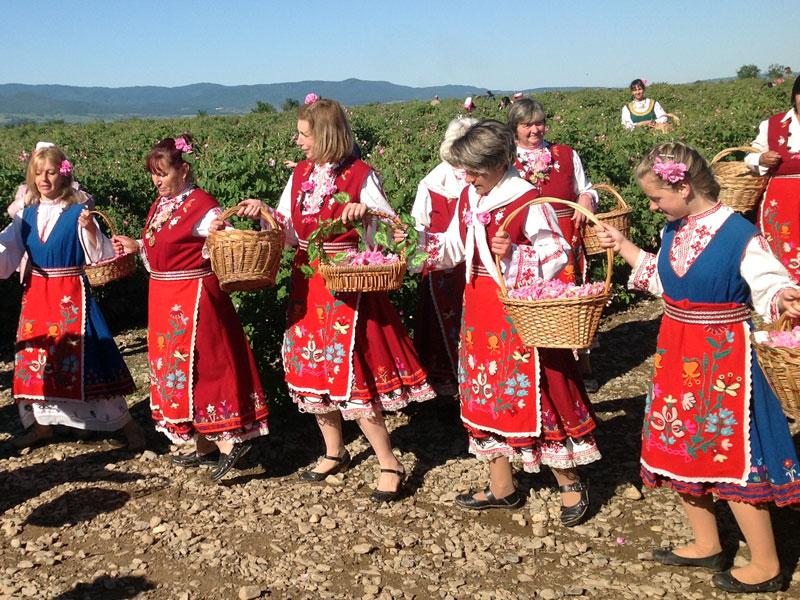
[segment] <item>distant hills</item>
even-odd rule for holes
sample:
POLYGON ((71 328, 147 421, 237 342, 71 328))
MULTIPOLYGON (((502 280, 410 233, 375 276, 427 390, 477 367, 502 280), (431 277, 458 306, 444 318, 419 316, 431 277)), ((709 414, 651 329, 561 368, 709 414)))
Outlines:
MULTIPOLYGON (((472 86, 450 85, 423 87, 409 87, 388 82, 348 79, 340 82, 316 81, 232 86, 204 83, 175 87, 141 86, 117 88, 53 85, 0 84, 0 124, 10 124, 27 121, 63 120, 67 122, 84 122, 94 120, 115 120, 129 118, 156 118, 196 116, 201 110, 209 115, 241 114, 251 112, 258 101, 269 103, 279 110, 288 97, 302 102, 307 93, 313 92, 323 97, 335 98, 343 104, 352 106, 373 103, 406 102, 416 99, 429 100, 436 94, 443 98, 485 94, 487 89, 472 86)), ((579 89, 575 88, 539 88, 531 91, 543 92, 554 89, 579 89)))

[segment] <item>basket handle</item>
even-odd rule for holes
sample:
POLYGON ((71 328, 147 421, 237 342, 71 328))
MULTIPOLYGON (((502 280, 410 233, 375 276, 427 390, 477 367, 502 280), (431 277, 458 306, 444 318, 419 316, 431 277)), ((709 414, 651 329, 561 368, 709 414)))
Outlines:
MULTIPOLYGON (((558 203, 567 205, 581 212, 595 224, 600 225, 600 222, 593 213, 576 203, 551 197, 541 197, 527 202, 510 213, 505 219, 497 233, 503 232, 512 219, 513 219, 523 210, 531 206, 546 203, 558 203)), ((610 287, 614 254, 613 249, 607 248, 607 274, 603 293, 607 293, 610 287)), ((508 295, 504 279, 502 272, 499 255, 495 255, 495 260, 499 276, 498 278, 503 297, 508 295)))
POLYGON ((116 231, 114 226, 110 219, 104 213, 99 210, 91 210, 87 212, 91 215, 99 215, 105 222, 108 225, 112 235, 112 237, 116 235, 116 231))
POLYGON ((674 121, 676 126, 680 126, 680 119, 675 114, 671 113, 666 113, 662 116, 667 116, 670 120, 674 121))
MULTIPOLYGON (((277 222, 267 209, 261 207, 260 214, 261 218, 265 220, 269 224, 272 229, 279 229, 277 222)), ((221 221, 225 221, 238 213, 238 210, 242 207, 239 205, 235 205, 224 210, 219 217, 221 221)))
POLYGON ((591 189, 595 191, 604 191, 610 193, 616 199, 617 203, 617 208, 622 209, 629 207, 622 197, 614 187, 609 184, 605 183, 599 183, 592 186, 591 189))
POLYGON ((717 163, 721 159, 731 153, 736 152, 747 152, 751 153, 756 152, 763 152, 756 148, 749 146, 740 146, 738 147, 733 147, 725 149, 716 154, 713 158, 710 164, 713 165, 717 163))

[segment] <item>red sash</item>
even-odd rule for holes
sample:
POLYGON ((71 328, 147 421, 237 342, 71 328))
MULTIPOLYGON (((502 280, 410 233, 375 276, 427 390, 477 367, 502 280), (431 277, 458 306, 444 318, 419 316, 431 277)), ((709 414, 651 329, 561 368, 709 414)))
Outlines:
POLYGON ((751 387, 751 348, 749 338, 749 311, 746 306, 734 303, 704 304, 687 301, 674 302, 665 296, 665 307, 655 359, 655 373, 648 397, 642 436, 642 464, 648 471, 686 482, 725 482, 745 485, 749 474, 750 464, 749 430, 751 387))
POLYGON ((22 307, 18 329, 13 387, 14 397, 35 400, 61 400, 80 401, 84 399, 83 388, 84 377, 83 342, 85 331, 85 294, 83 274, 83 267, 66 267, 50 269, 34 269, 22 299, 22 307), (61 298, 56 307, 51 300, 55 298, 61 298))

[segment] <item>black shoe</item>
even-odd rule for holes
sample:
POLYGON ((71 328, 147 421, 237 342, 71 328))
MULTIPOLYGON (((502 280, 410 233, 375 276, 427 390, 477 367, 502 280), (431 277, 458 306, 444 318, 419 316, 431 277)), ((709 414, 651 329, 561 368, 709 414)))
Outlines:
POLYGON ((305 471, 299 475, 299 480, 310 482, 310 481, 317 482, 321 481, 330 475, 333 475, 344 472, 349 468, 351 461, 351 457, 346 448, 344 454, 340 457, 335 457, 326 455, 322 458, 337 462, 339 464, 324 472, 318 472, 311 470, 305 471))
POLYGON ((198 455, 196 451, 185 455, 175 455, 171 457, 171 462, 176 465, 182 467, 217 466, 220 454, 219 449, 203 455, 198 455))
POLYGON ((474 497, 474 492, 457 496, 455 500, 456 504, 463 508, 470 510, 480 510, 492 508, 516 509, 524 504, 524 500, 517 490, 505 497, 499 499, 494 496, 489 487, 484 490, 487 499, 481 500, 474 497))
POLYGON ((395 500, 400 496, 406 474, 405 470, 401 471, 390 469, 381 469, 380 473, 391 473, 399 476, 400 478, 397 489, 394 491, 389 491, 373 490, 369 497, 370 500, 374 502, 390 502, 395 500))
POLYGON ((736 593, 754 593, 773 592, 780 591, 783 586, 783 575, 780 573, 772 578, 757 584, 747 584, 738 580, 728 571, 724 572, 715 574, 712 578, 712 583, 717 587, 727 592, 736 593))
POLYGON ((672 547, 665 547, 653 551, 653 559, 656 561, 666 565, 677 566, 686 566, 707 568, 713 571, 722 571, 727 565, 727 559, 722 551, 716 554, 707 557, 697 558, 682 557, 674 553, 672 547))
POLYGON ((226 454, 220 452, 219 459, 217 466, 211 475, 211 480, 216 481, 223 477, 227 472, 231 470, 240 459, 250 450, 252 446, 251 441, 239 443, 234 445, 230 453, 226 454))
POLYGON ((580 481, 569 485, 559 486, 559 493, 580 492, 580 499, 575 505, 569 506, 562 505, 560 518, 562 525, 569 527, 576 526, 582 521, 588 510, 589 504, 589 485, 588 481, 584 482, 580 481))

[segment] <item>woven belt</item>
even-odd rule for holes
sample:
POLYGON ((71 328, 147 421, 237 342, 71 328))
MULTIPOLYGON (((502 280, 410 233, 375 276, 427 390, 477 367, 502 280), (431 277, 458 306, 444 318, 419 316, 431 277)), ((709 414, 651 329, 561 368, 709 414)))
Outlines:
POLYGON ((556 216, 559 218, 566 218, 564 217, 571 218, 574 214, 574 209, 570 208, 566 208, 568 209, 561 209, 555 210, 556 216))
POLYGON ((477 264, 473 264, 472 271, 472 275, 476 276, 487 277, 492 277, 488 270, 484 267, 482 263, 477 264))
POLYGON ((692 324, 724 324, 748 321, 750 317, 750 311, 748 307, 744 305, 731 309, 709 310, 687 310, 665 303, 665 315, 677 321, 692 324))
POLYGON ((214 272, 208 267, 182 271, 171 271, 165 272, 155 271, 151 271, 150 274, 151 279, 159 281, 170 281, 181 280, 198 279, 212 274, 214 272))
POLYGON ((53 268, 46 268, 35 266, 33 266, 31 271, 34 276, 48 278, 81 276, 84 272, 84 267, 82 266, 61 267, 53 268))
MULTIPOLYGON (((357 249, 357 244, 350 242, 330 242, 328 243, 323 243, 324 250, 328 253, 334 253, 353 249, 357 249)), ((309 244, 307 240, 299 240, 299 248, 304 251, 307 250, 309 244)))
POLYGON ((774 179, 796 179, 800 178, 800 174, 788 174, 786 175, 777 175, 771 177, 774 179))

